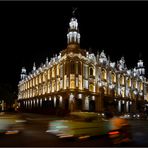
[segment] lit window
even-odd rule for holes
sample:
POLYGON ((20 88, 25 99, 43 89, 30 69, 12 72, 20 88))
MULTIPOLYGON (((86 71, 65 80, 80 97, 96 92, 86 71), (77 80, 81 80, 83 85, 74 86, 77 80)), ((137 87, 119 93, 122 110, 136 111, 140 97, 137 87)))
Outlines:
POLYGON ((79 89, 82 89, 82 76, 79 75, 78 86, 79 84, 79 89))
POLYGON ((115 73, 112 73, 111 76, 112 82, 115 83, 116 81, 116 77, 115 73))
POLYGON ((38 77, 36 77, 36 85, 38 85, 38 77))
POLYGON ((104 69, 102 69, 102 79, 105 80, 106 80, 106 70, 104 69))
POLYGON ((137 81, 135 79, 134 83, 134 87, 137 88, 137 81))
POLYGON ((59 76, 59 65, 57 65, 57 76, 59 76))
POLYGON ((48 71, 48 81, 50 78, 50 68, 48 71))
POLYGON ((140 90, 143 90, 143 84, 144 83, 140 82, 140 90))
POLYGON ((44 73, 43 76, 43 82, 47 81, 46 80, 46 73, 44 73))
POLYGON ((76 74, 78 74, 78 63, 75 63, 76 67, 76 74))
POLYGON ((94 90, 94 86, 95 85, 91 84, 89 86, 89 91, 93 92, 94 90))
POLYGON ((120 84, 123 85, 124 85, 124 78, 123 74, 120 78, 120 84))
POLYGON ((41 83, 41 73, 39 76, 39 83, 41 83))
POLYGON ((53 66, 52 71, 52 78, 56 77, 55 76, 55 68, 53 66))
POLYGON ((59 91, 60 87, 60 79, 58 79, 57 84, 57 91, 59 91))
POLYGON ((70 88, 74 89, 75 87, 75 75, 70 75, 70 88))
POLYGON ((131 87, 131 79, 129 77, 128 82, 128 87, 131 87))

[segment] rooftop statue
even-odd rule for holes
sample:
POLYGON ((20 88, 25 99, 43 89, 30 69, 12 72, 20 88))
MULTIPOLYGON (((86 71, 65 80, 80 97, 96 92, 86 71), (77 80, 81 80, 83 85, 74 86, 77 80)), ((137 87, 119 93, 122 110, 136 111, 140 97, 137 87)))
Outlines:
POLYGON ((118 66, 119 70, 124 70, 125 68, 125 61, 123 56, 118 63, 118 66))

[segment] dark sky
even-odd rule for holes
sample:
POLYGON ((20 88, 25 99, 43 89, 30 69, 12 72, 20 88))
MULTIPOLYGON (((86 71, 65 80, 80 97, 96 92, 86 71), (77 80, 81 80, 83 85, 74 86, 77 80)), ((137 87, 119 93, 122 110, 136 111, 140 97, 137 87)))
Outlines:
POLYGON ((52 57, 55 54, 66 48, 67 44, 66 36, 70 19, 72 16, 72 8, 77 6, 78 10, 76 14, 78 19, 81 36, 81 48, 87 49, 91 48, 93 52, 104 50, 106 54, 110 56, 111 61, 118 61, 123 55, 125 58, 127 67, 131 68, 135 67, 139 58, 139 54, 141 54, 146 70, 148 67, 147 55, 148 43, 148 2, 104 2, 98 1, 90 2, 92 1, 80 2, 50 2, 52 1, 44 2, 29 2, 0 2, 0 62, 1 66, 0 77, 0 83, 9 83, 13 86, 14 90, 17 89, 17 85, 20 78, 21 67, 25 66, 28 72, 32 71, 33 62, 36 62, 37 67, 48 58, 52 57))

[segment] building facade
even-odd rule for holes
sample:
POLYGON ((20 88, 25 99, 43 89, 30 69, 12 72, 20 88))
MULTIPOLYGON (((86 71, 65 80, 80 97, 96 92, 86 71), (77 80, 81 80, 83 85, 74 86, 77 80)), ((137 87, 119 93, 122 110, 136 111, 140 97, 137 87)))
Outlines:
POLYGON ((18 101, 20 109, 26 111, 35 112, 39 111, 42 112, 55 113, 59 108, 68 111, 77 111, 75 110, 102 112, 111 105, 115 108, 115 110, 121 113, 138 112, 142 111, 144 107, 144 103, 146 99, 147 93, 147 88, 146 90, 147 83, 145 75, 145 69, 143 65, 143 61, 140 59, 134 69, 127 69, 124 58, 123 56, 119 61, 115 62, 111 62, 109 58, 106 57, 105 51, 98 52, 96 55, 85 50, 80 48, 80 36, 77 19, 74 17, 70 19, 69 28, 67 35, 67 48, 63 50, 57 55, 54 57, 52 57, 49 62, 47 58, 45 63, 38 68, 37 69, 34 63, 32 72, 27 75, 26 69, 23 66, 21 74, 21 79, 18 85, 18 101))

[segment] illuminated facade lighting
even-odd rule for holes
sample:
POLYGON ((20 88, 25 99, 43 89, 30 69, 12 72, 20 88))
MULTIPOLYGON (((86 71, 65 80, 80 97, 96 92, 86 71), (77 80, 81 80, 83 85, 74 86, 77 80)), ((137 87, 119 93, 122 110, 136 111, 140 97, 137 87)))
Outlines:
POLYGON ((48 62, 48 58, 46 58, 45 64, 38 68, 37 69, 35 63, 33 63, 33 69, 31 73, 27 74, 25 67, 22 68, 20 79, 21 79, 18 85, 18 100, 21 108, 26 109, 31 105, 32 109, 36 107, 36 105, 41 108, 49 110, 57 109, 59 107, 72 111, 77 110, 86 110, 90 111, 103 112, 106 107, 107 101, 111 101, 114 103, 119 103, 116 107, 117 111, 124 112, 124 108, 130 112, 129 106, 135 105, 134 101, 137 100, 142 101, 146 100, 147 92, 147 80, 145 76, 145 69, 143 65, 144 62, 140 59, 134 69, 127 69, 124 57, 115 62, 110 61, 110 59, 106 57, 104 50, 96 54, 96 55, 85 50, 80 48, 80 36, 77 18, 73 17, 70 21, 69 25, 69 29, 67 35, 67 48, 63 50, 57 55, 53 56, 48 62))

